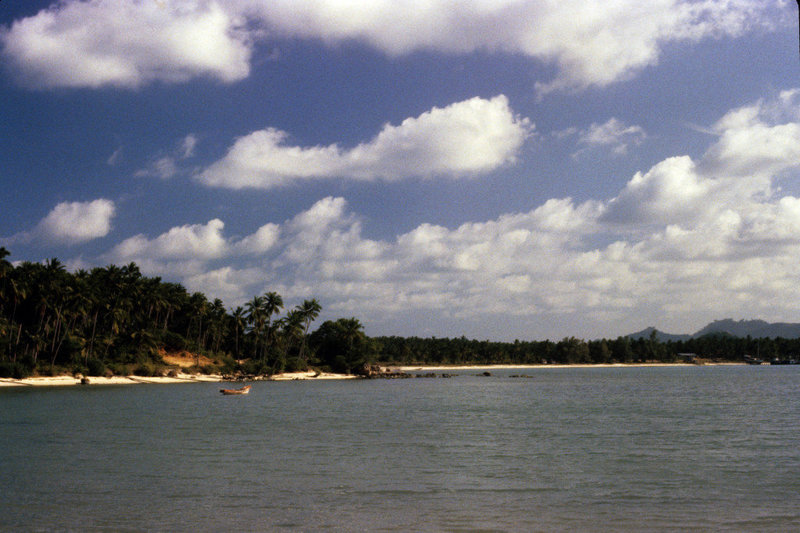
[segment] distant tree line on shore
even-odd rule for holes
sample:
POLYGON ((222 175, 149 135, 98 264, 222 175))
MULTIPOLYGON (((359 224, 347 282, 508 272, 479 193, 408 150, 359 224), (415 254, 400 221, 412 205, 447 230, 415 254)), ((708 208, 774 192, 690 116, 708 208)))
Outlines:
POLYGON ((0 377, 23 377, 33 374, 81 373, 87 375, 118 374, 160 375, 167 369, 162 357, 164 353, 189 352, 197 358, 193 371, 211 373, 269 374, 317 367, 344 372, 354 371, 373 358, 374 345, 364 334, 362 324, 354 318, 326 322, 316 331, 310 334, 310 327, 322 309, 316 299, 309 299, 279 316, 284 307, 283 297, 273 291, 256 297, 229 313, 219 299, 209 300, 201 292, 190 293, 181 285, 143 276, 135 262, 121 267, 113 265, 70 273, 56 258, 40 263, 24 262, 14 266, 6 259, 10 252, 0 246, 0 377))
POLYGON ((55 258, 42 263, 23 262, 15 266, 7 260, 8 251, 0 246, 0 377, 81 373, 87 375, 159 375, 170 370, 163 358, 164 353, 189 352, 197 359, 191 372, 262 375, 312 368, 356 374, 375 361, 388 364, 576 364, 656 362, 675 362, 681 353, 693 353, 702 358, 724 361, 742 361, 747 354, 768 359, 800 355, 800 339, 759 339, 714 335, 688 340, 659 342, 654 335, 636 340, 626 337, 588 341, 572 337, 560 340, 499 342, 471 340, 466 338, 367 337, 357 317, 324 322, 315 332, 310 330, 322 307, 314 298, 285 311, 283 297, 270 291, 229 312, 218 298, 211 301, 201 292, 190 293, 181 285, 143 276, 135 263, 70 272, 55 258))
POLYGON ((691 354, 698 359, 725 362, 743 362, 746 356, 759 357, 767 361, 775 358, 796 357, 800 352, 800 339, 770 338, 755 339, 750 337, 740 338, 722 334, 711 334, 700 338, 677 341, 659 342, 653 334, 650 338, 631 339, 625 335, 617 338, 586 341, 573 337, 559 340, 499 342, 471 340, 464 337, 458 338, 375 337, 381 348, 381 361, 397 365, 506 364, 579 364, 642 363, 650 362, 665 363, 684 362, 683 354, 691 354))

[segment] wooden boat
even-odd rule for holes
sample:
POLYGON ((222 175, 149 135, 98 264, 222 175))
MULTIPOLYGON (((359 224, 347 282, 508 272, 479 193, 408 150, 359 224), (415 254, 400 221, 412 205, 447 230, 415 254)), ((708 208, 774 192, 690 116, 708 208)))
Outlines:
POLYGON ((248 385, 238 389, 220 389, 220 392, 224 395, 243 395, 248 394, 251 387, 252 386, 248 385))

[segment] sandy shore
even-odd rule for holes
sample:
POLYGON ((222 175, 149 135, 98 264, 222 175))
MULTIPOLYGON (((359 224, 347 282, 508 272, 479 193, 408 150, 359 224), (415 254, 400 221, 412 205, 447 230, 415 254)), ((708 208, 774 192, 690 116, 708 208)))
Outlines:
MULTIPOLYGON (((155 383, 171 384, 178 383, 213 382, 229 382, 220 375, 199 375, 179 373, 176 377, 150 377, 128 376, 100 377, 88 377, 89 385, 109 385, 155 383)), ((68 386, 81 384, 81 378, 70 376, 55 376, 53 377, 34 377, 21 379, 5 378, 0 378, 0 387, 52 386, 68 386)), ((343 379, 353 379, 357 376, 328 373, 319 373, 311 371, 308 372, 296 372, 280 374, 258 380, 277 381, 343 379)))
MULTIPOLYGON (((520 365, 449 365, 429 366, 415 365, 382 367, 385 372, 422 372, 470 370, 479 371, 511 369, 600 368, 658 367, 697 366, 690 363, 644 363, 616 364, 585 364, 563 365, 552 364, 520 365)), ((89 385, 117 385, 124 384, 157 383, 229 382, 220 375, 208 375, 179 373, 176 377, 141 377, 137 376, 89 377, 89 385)), ((0 378, 0 387, 53 386, 81 385, 81 378, 72 376, 56 376, 54 377, 34 377, 22 379, 0 378)), ((309 380, 355 379, 359 376, 313 371, 284 373, 256 379, 253 381, 286 381, 309 380)), ((744 363, 727 363, 703 363, 710 366, 719 365, 743 365, 744 363)))
POLYGON ((284 373, 271 376, 266 380, 275 381, 302 380, 316 380, 339 379, 355 379, 359 376, 352 375, 329 373, 324 372, 320 373, 313 371, 306 372, 300 372, 284 373))

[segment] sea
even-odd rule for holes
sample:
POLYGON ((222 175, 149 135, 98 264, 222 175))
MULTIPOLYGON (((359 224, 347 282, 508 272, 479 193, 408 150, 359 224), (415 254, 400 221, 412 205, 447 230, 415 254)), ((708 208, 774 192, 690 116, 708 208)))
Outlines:
POLYGON ((667 366, 663 367, 550 368, 480 371, 449 371, 454 376, 422 379, 254 382, 248 396, 222 396, 216 383, 6 388, 0 390, 0 531, 443 531, 447 532, 532 531, 641 532, 800 531, 800 366, 667 366))

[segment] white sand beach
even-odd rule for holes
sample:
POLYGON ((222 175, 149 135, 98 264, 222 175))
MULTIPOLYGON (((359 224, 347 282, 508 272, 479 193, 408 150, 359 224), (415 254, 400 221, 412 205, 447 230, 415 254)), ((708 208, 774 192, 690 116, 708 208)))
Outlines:
POLYGON ((346 374, 326 373, 328 372, 305 371, 307 372, 290 372, 273 375, 266 380, 275 381, 304 380, 318 380, 341 379, 356 379, 358 376, 346 374))
MULTIPOLYGON (((471 370, 484 371, 514 369, 601 368, 652 367, 687 366, 696 366, 691 363, 638 363, 624 364, 614 363, 612 364, 576 364, 570 365, 548 364, 522 365, 406 365, 381 367, 384 372, 423 372, 471 370)), ((88 377, 88 385, 109 385, 155 383, 173 384, 178 383, 217 382, 231 382, 217 374, 206 375, 200 374, 179 373, 173 377, 146 377, 134 376, 88 377)), ((54 376, 52 377, 31 377, 22 379, 0 378, 0 387, 57 386, 82 385, 82 376, 54 376)), ((349 379, 358 379, 359 376, 310 370, 299 372, 288 372, 266 377, 259 377, 251 381, 283 381, 349 379)), ((741 365, 745 363, 729 362, 718 363, 705 361, 704 365, 741 365)))
MULTIPOLYGON (((218 374, 207 375, 178 373, 175 377, 151 377, 129 376, 97 377, 88 377, 88 385, 112 385, 154 383, 172 384, 177 383, 218 382, 230 382, 218 374)), ((61 386, 82 385, 82 377, 68 376, 54 376, 52 377, 31 377, 22 379, 0 378, 0 387, 61 386)), ((269 377, 260 378, 256 380, 273 381, 349 379, 354 379, 358 376, 329 373, 318 373, 314 371, 277 374, 269 377)))

